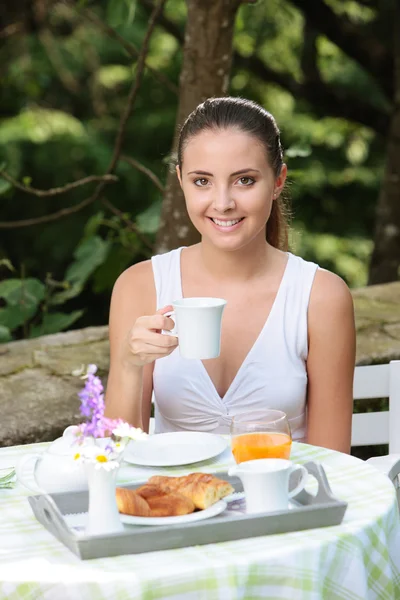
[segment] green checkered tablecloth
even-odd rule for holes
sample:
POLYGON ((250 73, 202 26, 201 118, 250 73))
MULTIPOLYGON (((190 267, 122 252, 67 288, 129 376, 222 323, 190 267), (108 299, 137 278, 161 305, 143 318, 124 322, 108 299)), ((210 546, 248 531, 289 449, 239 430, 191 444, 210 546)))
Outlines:
MULTIPOLYGON (((143 600, 223 600, 244 599, 345 600, 400 599, 400 527, 394 488, 386 477, 371 466, 355 458, 325 449, 294 443, 291 457, 295 462, 320 461, 324 466, 334 494, 350 503, 344 519, 340 526, 246 539, 203 546, 85 561, 81 561, 59 542, 35 520, 27 500, 29 492, 17 484, 13 489, 0 489, 0 598, 10 600, 118 600, 138 599, 143 600)), ((0 468, 14 466, 23 454, 45 450, 45 443, 0 449, 0 468)), ((125 466, 119 473, 120 481, 141 480, 154 471, 125 466)), ((232 458, 227 450, 219 460, 201 464, 200 470, 217 472, 224 470, 232 458)), ((162 471, 168 475, 184 472, 175 468, 162 471)))

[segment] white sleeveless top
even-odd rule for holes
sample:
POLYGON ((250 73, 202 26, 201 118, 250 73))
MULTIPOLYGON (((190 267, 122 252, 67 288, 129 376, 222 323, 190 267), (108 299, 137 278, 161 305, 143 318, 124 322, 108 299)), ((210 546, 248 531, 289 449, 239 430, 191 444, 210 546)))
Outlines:
MULTIPOLYGON (((178 347, 169 356, 156 360, 153 375, 153 384, 155 408, 155 433, 191 430, 222 433, 229 433, 231 418, 236 414, 269 408, 283 410, 288 416, 294 440, 300 441, 306 438, 306 414, 307 380, 306 362, 308 353, 307 314, 311 288, 318 265, 306 261, 288 252, 288 260, 278 292, 268 317, 256 341, 246 357, 224 397, 220 397, 201 360, 181 358, 178 347)), ((157 298, 157 310, 183 297, 182 292, 180 259, 182 247, 168 253, 154 256, 152 262, 157 298)))

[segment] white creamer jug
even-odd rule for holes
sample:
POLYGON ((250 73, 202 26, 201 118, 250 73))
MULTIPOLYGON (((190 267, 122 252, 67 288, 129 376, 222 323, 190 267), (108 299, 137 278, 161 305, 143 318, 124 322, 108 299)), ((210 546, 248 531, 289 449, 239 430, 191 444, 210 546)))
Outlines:
POLYGON ((230 468, 228 472, 230 476, 235 475, 241 479, 243 486, 246 499, 246 513, 257 513, 281 511, 289 509, 289 500, 304 488, 308 476, 308 472, 306 468, 302 466, 293 464, 290 460, 270 458, 271 459, 260 459, 243 462, 230 468), (289 492, 289 476, 296 471, 301 472, 301 479, 297 486, 289 492))

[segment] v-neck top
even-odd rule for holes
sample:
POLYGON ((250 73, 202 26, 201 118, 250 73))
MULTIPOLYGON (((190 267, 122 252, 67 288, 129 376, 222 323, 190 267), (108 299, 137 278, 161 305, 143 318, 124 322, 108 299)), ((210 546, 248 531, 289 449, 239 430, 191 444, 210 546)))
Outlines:
MULTIPOLYGON (((306 437, 306 415, 308 335, 307 312, 312 285, 318 266, 288 252, 288 259, 278 291, 267 319, 258 337, 244 360, 225 395, 221 398, 201 360, 182 358, 177 347, 169 356, 154 361, 153 384, 155 411, 155 433, 178 431, 201 431, 221 433, 228 433, 233 415, 241 413, 257 411, 270 408, 284 411, 289 419, 293 440, 304 441, 306 437)), ((152 257, 152 265, 157 297, 157 310, 183 297, 180 260, 182 247, 173 251, 152 257)))

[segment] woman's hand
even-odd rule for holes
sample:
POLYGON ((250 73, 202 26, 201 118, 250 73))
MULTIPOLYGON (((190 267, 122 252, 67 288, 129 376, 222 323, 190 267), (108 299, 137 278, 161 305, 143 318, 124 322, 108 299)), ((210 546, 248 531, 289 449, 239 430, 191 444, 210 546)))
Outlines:
POLYGON ((163 315, 173 310, 173 306, 166 306, 150 316, 142 316, 137 319, 134 325, 128 334, 126 346, 124 354, 125 358, 124 362, 131 366, 140 367, 153 362, 157 359, 167 356, 178 346, 178 340, 176 336, 161 333, 161 330, 171 331, 174 327, 174 323, 172 319, 163 315))

